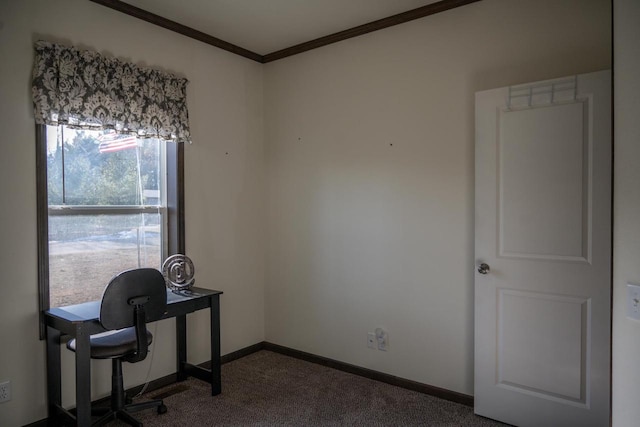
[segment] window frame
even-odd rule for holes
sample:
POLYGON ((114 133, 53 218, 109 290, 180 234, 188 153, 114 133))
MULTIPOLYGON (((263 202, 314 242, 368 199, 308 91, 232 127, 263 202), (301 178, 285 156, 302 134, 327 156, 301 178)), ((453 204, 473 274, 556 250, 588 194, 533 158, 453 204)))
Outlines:
MULTIPOLYGON (((46 125, 37 124, 35 129, 36 143, 36 168, 37 226, 39 311, 40 339, 44 339, 46 330, 44 319, 44 312, 50 308, 49 271, 49 247, 48 224, 49 217, 47 171, 47 154, 46 125)), ((166 164, 164 166, 166 173, 166 224, 167 256, 185 252, 185 224, 184 201, 184 144, 167 141, 160 141, 166 144, 165 151, 166 164)), ((99 208, 114 214, 118 208, 99 208)), ((88 212, 95 213, 96 208, 87 207, 88 212)), ((152 207, 153 212, 157 212, 157 207, 152 207)), ((144 206, 137 209, 145 210, 144 206)))

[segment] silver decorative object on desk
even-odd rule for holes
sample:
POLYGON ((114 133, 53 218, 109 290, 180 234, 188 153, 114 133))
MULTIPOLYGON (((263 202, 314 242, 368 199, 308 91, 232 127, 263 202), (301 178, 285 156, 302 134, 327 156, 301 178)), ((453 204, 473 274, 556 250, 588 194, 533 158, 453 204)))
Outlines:
POLYGON ((173 290, 186 290, 193 286, 195 282, 194 277, 195 272, 193 263, 190 258, 182 254, 176 254, 167 258, 162 265, 162 271, 167 287, 173 290))

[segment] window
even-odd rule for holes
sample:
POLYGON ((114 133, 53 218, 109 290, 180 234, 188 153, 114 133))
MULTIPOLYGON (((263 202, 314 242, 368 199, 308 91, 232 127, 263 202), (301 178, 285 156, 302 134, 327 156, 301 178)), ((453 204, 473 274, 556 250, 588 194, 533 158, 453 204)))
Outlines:
POLYGON ((93 50, 82 50, 45 41, 37 41, 34 45, 35 55, 31 89, 36 127, 38 271, 40 312, 40 336, 44 337, 43 312, 53 306, 97 299, 110 278, 121 270, 144 265, 159 267, 164 256, 184 252, 183 143, 191 142, 186 96, 188 79, 173 74, 104 56, 93 50))
POLYGON ((142 139, 105 130, 78 130, 62 126, 39 125, 37 134, 38 154, 38 189, 41 309, 80 303, 99 299, 105 286, 114 275, 126 269, 141 267, 159 268, 168 254, 184 252, 183 229, 181 217, 182 157, 182 145, 153 139, 142 139))
POLYGON ((163 238, 166 234, 166 205, 164 175, 164 145, 156 139, 138 139, 134 136, 119 135, 111 131, 90 131, 69 129, 63 126, 47 126, 46 136, 47 156, 48 240, 49 250, 49 292, 50 306, 56 307, 99 299, 105 284, 120 271, 140 267, 160 268, 162 260, 166 257, 167 249, 163 238))

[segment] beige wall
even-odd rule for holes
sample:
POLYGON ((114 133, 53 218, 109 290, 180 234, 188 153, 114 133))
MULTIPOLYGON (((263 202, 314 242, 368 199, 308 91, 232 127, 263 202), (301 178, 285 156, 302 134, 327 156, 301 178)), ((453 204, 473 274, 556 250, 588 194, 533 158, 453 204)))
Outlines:
POLYGON ((265 129, 268 181, 268 236, 266 299, 266 337, 268 341, 462 393, 473 394, 473 302, 474 92, 496 87, 610 68, 610 4, 609 0, 538 1, 487 0, 265 65, 265 129), (389 330, 390 349, 387 353, 366 348, 366 333, 380 326, 389 330))
MULTIPOLYGON (((0 327, 0 381, 11 380, 12 401, 0 404, 0 426, 18 426, 46 417, 44 344, 38 338, 38 314, 35 175, 35 135, 30 93, 30 77, 33 60, 32 45, 39 38, 76 45, 180 74, 189 79, 188 98, 193 144, 186 146, 186 229, 187 253, 195 260, 197 285, 222 290, 222 354, 262 341, 264 337, 264 183, 262 71, 261 65, 84 0, 43 0, 2 1, 0 6, 0 190, 4 201, 0 210, 1 271, 0 327)), ((150 379, 175 372, 173 321, 159 322, 150 379)), ((206 313, 197 316, 190 338, 190 358, 197 363, 207 360, 208 322, 206 313)), ((106 395, 110 387, 110 363, 94 362, 94 397, 106 395)), ((73 361, 68 351, 64 350, 64 402, 73 404, 73 361)), ((127 385, 143 384, 151 358, 139 364, 124 367, 127 385)))
POLYGON ((636 0, 614 0, 614 62, 615 66, 614 81, 614 124, 615 146, 614 205, 614 259, 613 324, 612 419, 614 427, 634 427, 639 424, 640 414, 639 398, 640 394, 640 322, 626 318, 626 282, 640 283, 640 169, 637 164, 640 157, 640 3, 636 0))

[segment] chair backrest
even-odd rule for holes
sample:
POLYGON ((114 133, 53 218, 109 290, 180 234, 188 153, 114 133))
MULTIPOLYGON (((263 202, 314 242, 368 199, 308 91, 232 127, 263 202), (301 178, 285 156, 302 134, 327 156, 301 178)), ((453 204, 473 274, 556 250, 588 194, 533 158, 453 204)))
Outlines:
POLYGON ((166 313, 166 291, 164 277, 159 271, 151 268, 140 268, 122 272, 112 278, 103 293, 100 311, 100 323, 107 330, 121 329, 135 326, 136 338, 136 351, 122 356, 126 361, 134 363, 145 359, 148 352, 148 341, 146 323, 158 320, 166 313))
POLYGON ((166 290, 164 278, 158 270, 151 268, 140 268, 122 272, 112 278, 103 293, 100 311, 100 322, 103 327, 108 330, 120 329, 135 326, 136 322, 136 307, 143 307, 145 316, 144 323, 152 322, 160 319, 166 311, 166 290))

